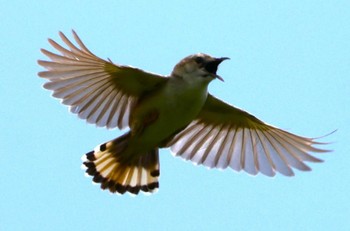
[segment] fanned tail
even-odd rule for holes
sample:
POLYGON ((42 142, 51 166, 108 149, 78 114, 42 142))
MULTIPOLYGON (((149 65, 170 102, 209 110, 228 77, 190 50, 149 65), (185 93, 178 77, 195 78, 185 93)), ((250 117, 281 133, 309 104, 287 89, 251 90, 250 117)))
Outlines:
POLYGON ((141 191, 153 193, 152 192, 156 191, 159 186, 158 178, 160 174, 159 169, 159 164, 158 149, 154 149, 146 153, 139 155, 139 159, 126 159, 121 154, 128 144, 130 133, 128 133, 116 139, 98 146, 92 151, 83 156, 86 160, 82 163, 87 167, 86 173, 93 177, 93 181, 101 184, 101 189, 109 189, 110 192, 115 193, 124 194, 126 191, 136 195, 141 191))

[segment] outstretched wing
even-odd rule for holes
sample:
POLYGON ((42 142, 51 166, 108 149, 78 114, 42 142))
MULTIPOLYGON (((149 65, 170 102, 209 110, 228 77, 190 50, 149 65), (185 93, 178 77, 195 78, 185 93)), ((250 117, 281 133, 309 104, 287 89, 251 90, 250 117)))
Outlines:
POLYGON ((62 54, 55 54, 44 49, 40 50, 52 61, 47 61, 39 60, 38 63, 48 71, 39 72, 38 75, 49 80, 43 87, 53 91, 53 96, 62 99, 62 103, 70 106, 70 111, 76 114, 81 118, 102 127, 113 128, 117 127, 121 129, 128 126, 130 112, 135 102, 141 96, 165 83, 167 78, 135 68, 127 66, 115 65, 110 61, 106 61, 96 56, 86 48, 76 33, 72 31, 75 40, 79 47, 75 46, 61 31, 59 34, 63 42, 67 45, 68 49, 64 48, 54 41, 49 38, 49 43, 62 54))
POLYGON ((323 162, 309 154, 311 152, 325 152, 329 151, 314 147, 314 145, 325 144, 315 141, 315 139, 298 136, 264 123, 255 117, 244 111, 227 104, 208 94, 207 100, 202 110, 196 120, 195 120, 181 132, 174 137, 166 146, 171 146, 172 152, 186 160, 190 160, 197 164, 202 164, 211 168, 215 167, 223 169, 229 167, 237 171, 243 170, 251 174, 255 175, 260 172, 268 176, 274 176, 276 171, 284 175, 290 176, 294 175, 292 168, 307 171, 312 170, 303 162, 307 161, 316 162, 323 162))

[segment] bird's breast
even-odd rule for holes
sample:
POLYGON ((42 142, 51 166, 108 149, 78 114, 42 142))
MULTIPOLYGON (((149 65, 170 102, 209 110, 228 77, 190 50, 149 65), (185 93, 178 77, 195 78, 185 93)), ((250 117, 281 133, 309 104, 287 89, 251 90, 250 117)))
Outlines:
POLYGON ((131 130, 138 134, 138 139, 141 139, 145 143, 150 144, 151 146, 161 142, 189 124, 198 114, 206 101, 207 93, 207 85, 190 85, 178 80, 174 81, 169 81, 168 84, 159 89, 145 99, 141 99, 140 103, 134 109, 131 116, 131 130), (137 132, 138 128, 141 132, 137 132))
POLYGON ((180 81, 175 81, 169 83, 164 89, 159 98, 161 99, 160 105, 159 109, 163 115, 164 122, 172 124, 178 129, 178 127, 182 127, 190 122, 197 116, 200 111, 206 100, 207 94, 207 85, 190 85, 180 81))

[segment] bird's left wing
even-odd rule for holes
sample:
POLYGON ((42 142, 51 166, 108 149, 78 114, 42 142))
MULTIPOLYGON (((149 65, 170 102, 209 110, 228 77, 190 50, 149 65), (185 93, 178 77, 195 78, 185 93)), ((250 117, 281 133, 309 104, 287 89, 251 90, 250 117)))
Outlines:
POLYGON ((329 151, 314 147, 314 145, 323 144, 315 141, 315 139, 298 136, 288 132, 264 123, 255 117, 244 111, 234 107, 208 94, 207 100, 199 115, 195 120, 182 131, 175 136, 166 146, 170 146, 173 153, 187 160, 190 160, 197 164, 202 164, 211 168, 215 167, 223 169, 229 167, 237 171, 243 170, 254 175, 260 172, 268 176, 274 176, 276 171, 284 175, 290 176, 294 175, 292 167, 306 172, 311 169, 304 162, 306 161, 317 162, 323 161, 310 155, 310 152, 325 152, 329 151))
POLYGON ((49 43, 62 54, 55 54, 44 49, 40 50, 52 61, 47 61, 39 60, 38 63, 48 71, 38 72, 39 76, 49 80, 43 87, 53 91, 53 96, 62 99, 62 103, 70 106, 70 111, 76 114, 81 118, 102 127, 112 128, 117 127, 121 129, 128 126, 130 112, 138 98, 165 83, 169 79, 162 76, 154 74, 132 67, 113 64, 111 61, 106 61, 96 56, 88 50, 75 32, 73 31, 74 38, 79 47, 75 46, 61 31, 59 34, 63 42, 67 45, 68 50, 49 38, 49 43))

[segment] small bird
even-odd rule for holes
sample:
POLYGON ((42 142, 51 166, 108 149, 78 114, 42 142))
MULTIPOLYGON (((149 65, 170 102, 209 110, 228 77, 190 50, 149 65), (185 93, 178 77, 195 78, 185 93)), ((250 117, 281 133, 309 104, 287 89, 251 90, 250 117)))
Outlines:
POLYGON ((71 111, 89 123, 95 124, 99 127, 129 129, 124 135, 100 145, 83 156, 87 174, 92 176, 94 182, 100 183, 102 189, 109 189, 110 192, 122 194, 126 192, 137 194, 141 191, 148 193, 156 191, 159 187, 160 166, 158 153, 160 148, 170 148, 173 154, 200 165, 222 169, 229 167, 237 171, 243 170, 248 173, 254 175, 261 173, 268 176, 274 176, 277 172, 287 176, 294 176, 293 168, 303 171, 312 170, 304 162, 323 162, 309 153, 329 152, 314 145, 323 145, 314 138, 302 137, 272 126, 263 122, 252 115, 221 100, 208 93, 208 84, 215 79, 223 80, 217 73, 218 66, 228 57, 217 58, 201 53, 188 56, 179 62, 174 68, 170 76, 162 76, 129 66, 114 64, 110 59, 104 60, 96 56, 88 50, 76 33, 72 31, 77 47, 62 32, 58 33, 68 49, 49 39, 49 43, 61 54, 56 54, 41 48, 41 52, 52 61, 39 60, 38 64, 47 70, 39 72, 39 76, 48 80, 43 87, 53 91, 53 97, 61 99, 63 104, 69 105, 71 111))

